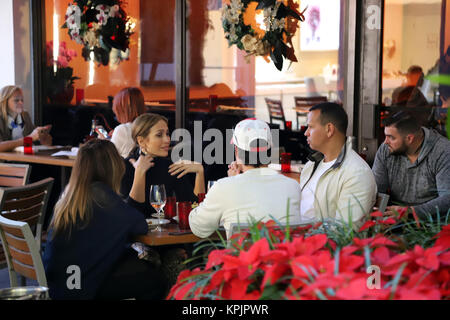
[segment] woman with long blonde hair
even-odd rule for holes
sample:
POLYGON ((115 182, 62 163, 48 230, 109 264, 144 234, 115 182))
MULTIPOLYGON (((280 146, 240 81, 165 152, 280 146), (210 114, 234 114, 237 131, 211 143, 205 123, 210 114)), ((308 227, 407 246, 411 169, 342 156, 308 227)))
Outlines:
MULTIPOLYGON (((142 203, 135 201, 136 195, 131 193, 125 202, 118 193, 124 170, 123 160, 112 143, 106 140, 92 140, 81 147, 73 168, 69 183, 56 205, 48 237, 49 241, 45 250, 43 259, 50 291, 50 296, 54 299, 116 299, 137 298, 162 299, 166 289, 165 280, 156 269, 145 261, 139 260, 136 253, 129 248, 134 237, 148 233, 148 226, 142 213, 138 211, 142 203), (81 276, 78 290, 71 290, 67 285, 68 271, 71 266, 77 266, 81 276)), ((144 157, 136 163, 135 181, 139 184, 149 166, 144 157)))
POLYGON ((52 145, 52 139, 49 133, 51 126, 39 127, 35 128, 33 124, 30 116, 24 109, 24 98, 22 89, 17 86, 6 86, 1 89, 0 94, 0 152, 11 151, 17 147, 23 146, 24 137, 28 136, 32 138, 33 142, 38 141, 45 145, 52 145))

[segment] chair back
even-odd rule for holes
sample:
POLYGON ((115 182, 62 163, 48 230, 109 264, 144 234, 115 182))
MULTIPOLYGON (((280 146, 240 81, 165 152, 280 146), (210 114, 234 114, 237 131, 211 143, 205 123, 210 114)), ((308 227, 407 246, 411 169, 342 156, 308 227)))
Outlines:
POLYGON ((375 205, 378 209, 379 211, 384 213, 386 210, 390 196, 387 194, 382 193, 378 193, 377 196, 377 200, 375 205))
POLYGON ((35 239, 28 223, 24 222, 7 219, 0 215, 0 236, 6 257, 11 287, 18 287, 18 282, 17 275, 38 281, 40 286, 47 287, 47 282, 38 243, 35 239))
POLYGON ((0 189, 0 215, 10 220, 26 222, 34 233, 39 249, 41 244, 41 238, 42 228, 45 216, 46 209, 49 197, 54 180, 53 178, 48 178, 25 186, 0 189))
MULTIPOLYGON (((15 187, 22 186, 28 183, 28 181, 31 171, 31 166, 27 164, 18 164, 0 163, 0 187, 15 187)), ((6 257, 3 250, 0 244, 0 269, 6 267, 6 257)))
POLYGON ((31 166, 26 164, 14 164, 0 163, 0 187, 15 187, 22 186, 28 183, 28 181, 31 171, 31 166))
POLYGON ((282 122, 284 126, 284 129, 286 129, 286 121, 284 111, 283 109, 281 100, 275 100, 267 98, 265 98, 266 104, 267 104, 271 125, 273 122, 273 120, 277 120, 282 122))
POLYGON ((317 96, 315 97, 294 97, 295 101, 295 105, 297 113, 305 113, 309 112, 309 109, 314 106, 321 103, 328 102, 328 98, 324 96, 317 96))
POLYGON ((294 97, 297 120, 297 129, 300 129, 300 125, 299 118, 302 117, 306 117, 309 112, 310 108, 318 104, 323 103, 328 101, 328 98, 324 96, 315 96, 311 97, 294 97))

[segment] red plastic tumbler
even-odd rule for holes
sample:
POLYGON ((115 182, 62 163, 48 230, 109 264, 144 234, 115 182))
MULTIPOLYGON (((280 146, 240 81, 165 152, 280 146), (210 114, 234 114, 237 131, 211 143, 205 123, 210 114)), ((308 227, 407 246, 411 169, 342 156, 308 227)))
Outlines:
POLYGON ((290 153, 282 153, 281 156, 281 169, 282 173, 290 173, 291 171, 291 160, 292 154, 290 153))
POLYGON ((290 131, 292 130, 292 121, 286 121, 286 129, 290 131))
POLYGON ((177 205, 179 227, 180 229, 185 230, 190 229, 189 224, 189 215, 192 209, 192 203, 190 202, 179 202, 177 205))
POLYGON ((32 137, 25 137, 23 138, 24 148, 24 154, 33 154, 33 142, 32 137))
POLYGON ((166 203, 165 208, 164 206, 165 217, 169 219, 173 219, 176 215, 176 197, 168 197, 166 203))
POLYGON ((76 105, 80 105, 84 103, 84 89, 76 89, 76 105))

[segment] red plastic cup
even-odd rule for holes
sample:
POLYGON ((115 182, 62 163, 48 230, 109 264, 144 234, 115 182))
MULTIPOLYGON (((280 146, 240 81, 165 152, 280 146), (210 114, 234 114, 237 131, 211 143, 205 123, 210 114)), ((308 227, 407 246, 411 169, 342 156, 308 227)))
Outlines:
POLYGON ((206 194, 204 193, 199 193, 198 196, 198 202, 199 204, 203 202, 206 196, 206 194))
POLYGON ((286 121, 286 129, 288 130, 292 130, 292 121, 286 121))
POLYGON ((84 89, 76 89, 76 105, 81 105, 83 103, 84 97, 84 89))
POLYGON ((287 173, 291 172, 291 160, 292 154, 290 153, 282 153, 281 156, 281 169, 282 173, 287 173))
POLYGON ((165 208, 164 206, 165 217, 169 219, 173 219, 176 215, 176 197, 168 197, 166 201, 165 208))
POLYGON ((178 218, 179 228, 183 230, 185 230, 190 229, 189 224, 189 215, 192 209, 192 203, 190 202, 180 202, 177 204, 178 218))
POLYGON ((24 137, 23 141, 24 145, 24 154, 33 154, 33 141, 31 137, 24 137))

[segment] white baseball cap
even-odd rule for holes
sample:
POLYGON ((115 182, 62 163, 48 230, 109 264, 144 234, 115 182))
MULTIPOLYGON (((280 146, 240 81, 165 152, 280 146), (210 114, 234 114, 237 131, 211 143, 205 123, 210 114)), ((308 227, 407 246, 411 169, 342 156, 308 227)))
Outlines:
POLYGON ((272 137, 271 133, 270 128, 266 122, 252 118, 244 120, 238 123, 234 129, 233 138, 231 142, 233 144, 242 150, 252 152, 261 152, 266 151, 272 147, 272 137), (268 146, 262 147, 251 146, 251 143, 256 140, 261 140, 266 141, 268 146))

